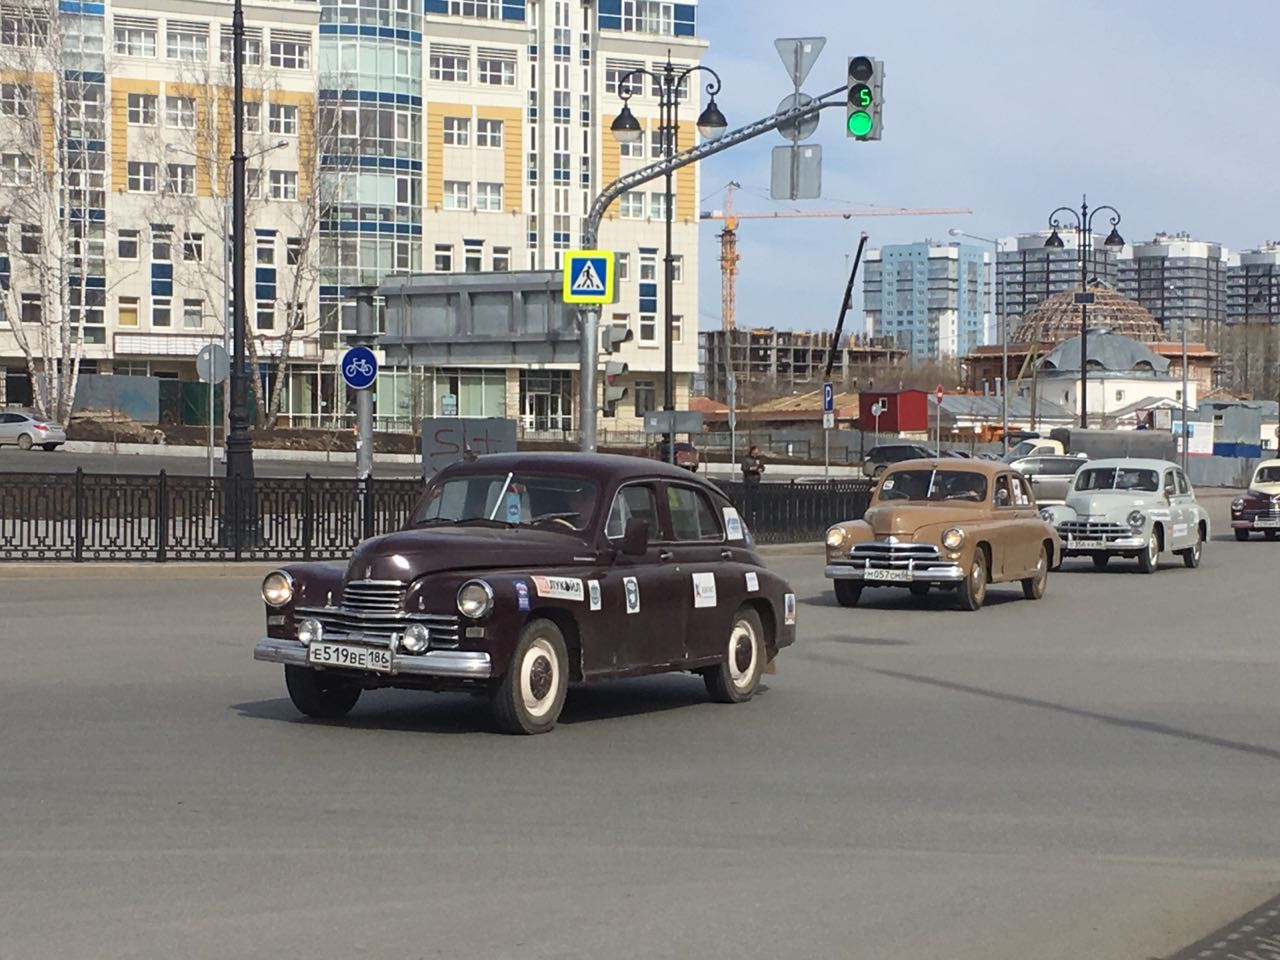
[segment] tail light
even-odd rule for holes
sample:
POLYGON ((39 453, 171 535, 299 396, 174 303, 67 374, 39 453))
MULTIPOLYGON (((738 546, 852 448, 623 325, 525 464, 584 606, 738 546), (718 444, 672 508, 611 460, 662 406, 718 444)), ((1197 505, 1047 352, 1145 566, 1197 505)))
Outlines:
POLYGON ((41 431, 47 431, 48 427, 46 424, 37 423, 33 424, 35 429, 41 431))

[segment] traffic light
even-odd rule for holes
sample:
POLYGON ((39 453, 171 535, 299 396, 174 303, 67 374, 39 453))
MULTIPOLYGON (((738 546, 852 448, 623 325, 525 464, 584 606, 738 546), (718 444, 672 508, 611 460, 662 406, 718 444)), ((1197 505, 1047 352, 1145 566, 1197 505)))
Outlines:
POLYGON ((603 353, 610 354, 615 353, 623 343, 631 341, 633 337, 633 332, 628 324, 613 323, 604 325, 601 329, 601 348, 603 353))
POLYGON ((882 125, 883 85, 884 66, 883 62, 867 56, 855 56, 848 60, 846 130, 849 137, 864 141, 881 139, 882 125))
MULTIPOLYGON (((628 365, 622 362, 610 361, 604 364, 604 385, 602 411, 605 417, 612 417, 616 415, 616 406, 627 396, 628 390, 619 384, 619 380, 628 370, 628 365)), ((631 333, 627 330, 628 339, 631 333)))

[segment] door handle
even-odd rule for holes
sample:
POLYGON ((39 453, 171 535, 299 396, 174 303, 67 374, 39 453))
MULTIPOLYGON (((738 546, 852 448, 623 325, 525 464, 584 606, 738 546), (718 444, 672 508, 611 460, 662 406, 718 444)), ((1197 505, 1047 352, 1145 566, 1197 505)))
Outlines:
POLYGON ((720 557, 725 560, 731 560, 733 556, 732 551, 726 548, 720 551, 720 557))
POLYGON ((666 549, 661 549, 658 554, 658 559, 661 561, 668 561, 672 559, 673 555, 671 551, 666 549))

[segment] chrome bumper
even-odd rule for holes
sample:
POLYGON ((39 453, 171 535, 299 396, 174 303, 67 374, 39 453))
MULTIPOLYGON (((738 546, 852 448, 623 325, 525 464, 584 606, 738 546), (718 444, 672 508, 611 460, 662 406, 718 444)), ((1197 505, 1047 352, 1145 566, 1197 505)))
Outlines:
POLYGON ((1120 537, 1105 541, 1101 548, 1089 547, 1082 549, 1073 548, 1068 540, 1061 539, 1063 555, 1102 553, 1139 550, 1144 549, 1149 545, 1149 538, 1136 536, 1120 537))
MULTIPOLYGON (((394 677, 398 675, 430 676, 461 679, 489 679, 492 671, 491 660, 488 653, 469 651, 437 650, 418 655, 396 652, 392 653, 392 669, 390 673, 363 671, 372 677, 394 677)), ((307 648, 301 643, 292 639, 267 637, 259 640, 254 649, 254 660, 308 667, 307 648)))
MULTIPOLYGON (((873 568, 866 564, 858 564, 849 563, 825 566, 824 575, 829 579, 856 580, 868 583, 890 585, 915 582, 962 582, 965 578, 965 572, 957 565, 948 565, 932 566, 926 569, 916 570, 911 563, 905 569, 906 578, 882 579, 870 577, 866 573, 882 568, 873 568)), ((900 568, 896 568, 895 573, 903 572, 900 568)))
POLYGON ((1258 518, 1236 519, 1231 521, 1231 527, 1235 529, 1258 530, 1276 530, 1280 529, 1280 522, 1272 518, 1266 517, 1258 518))

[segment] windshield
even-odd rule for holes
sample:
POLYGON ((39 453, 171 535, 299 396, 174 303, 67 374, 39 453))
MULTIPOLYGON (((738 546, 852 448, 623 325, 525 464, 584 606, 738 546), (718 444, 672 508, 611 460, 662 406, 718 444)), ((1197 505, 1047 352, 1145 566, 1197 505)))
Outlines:
POLYGON ((594 513, 597 500, 597 488, 594 483, 572 476, 497 472, 499 473, 453 477, 432 483, 414 513, 411 524, 417 526, 439 523, 488 523, 505 526, 537 526, 548 529, 581 531, 586 529, 594 513))
POLYGON ((1158 492, 1160 488, 1158 472, 1151 469, 1100 467, 1081 470, 1077 476, 1075 487, 1076 491, 1105 490, 1158 492))
POLYGON ((1254 483, 1280 483, 1280 466, 1266 466, 1258 469, 1254 478, 1254 483))
POLYGON ((986 500, 988 486, 987 477, 982 473, 952 470, 919 469, 898 471, 890 474, 882 481, 878 496, 879 501, 963 501, 982 502, 986 500))

